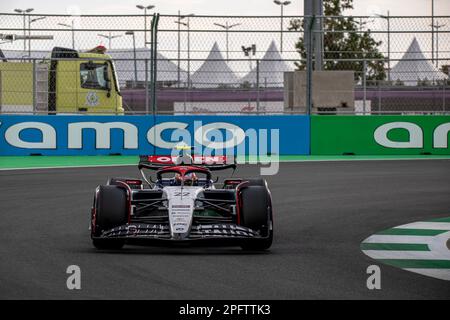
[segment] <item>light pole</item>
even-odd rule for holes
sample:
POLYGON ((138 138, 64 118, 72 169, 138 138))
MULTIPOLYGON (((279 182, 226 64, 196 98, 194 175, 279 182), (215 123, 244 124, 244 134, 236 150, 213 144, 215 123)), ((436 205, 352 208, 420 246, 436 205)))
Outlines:
POLYGON ((28 22, 28 29, 29 33, 28 46, 28 54, 30 58, 31 56, 31 24, 37 21, 42 20, 47 18, 45 16, 39 17, 32 19, 29 15, 28 22))
POLYGON ((63 23, 58 23, 59 26, 67 27, 67 28, 71 29, 72 37, 72 49, 76 50, 75 49, 75 37, 74 24, 74 20, 72 20, 71 23, 71 25, 63 23))
POLYGON ((433 25, 433 28, 437 30, 436 39, 436 56, 435 54, 436 60, 436 68, 439 68, 439 29, 446 26, 446 24, 442 24, 436 23, 437 24, 433 25))
POLYGON ((26 51, 26 14, 31 12, 35 9, 33 8, 29 8, 27 9, 14 9, 15 12, 21 14, 23 14, 23 26, 24 44, 24 55, 26 51))
POLYGON ((229 59, 229 30, 233 28, 241 25, 241 23, 234 24, 230 25, 227 20, 227 22, 223 25, 218 23, 214 23, 214 25, 218 26, 224 29, 225 29, 226 35, 226 57, 228 61, 229 59))
POLYGON ((144 6, 142 5, 136 5, 137 8, 143 10, 144 10, 144 43, 144 47, 147 47, 147 10, 150 10, 156 7, 153 5, 144 6))
POLYGON ((112 47, 112 41, 113 39, 122 37, 122 35, 112 35, 110 31, 108 34, 109 35, 99 34, 97 35, 100 37, 101 37, 105 38, 109 40, 109 48, 111 51, 112 47))
POLYGON ((133 48, 134 66, 134 87, 136 87, 138 80, 137 63, 136 47, 135 36, 135 32, 133 31, 128 31, 124 34, 128 35, 132 35, 133 41, 133 48))
MULTIPOLYGON (((180 31, 180 27, 183 26, 187 27, 187 58, 188 62, 187 67, 187 83, 189 88, 190 86, 190 17, 194 16, 194 14, 190 14, 190 15, 183 16, 183 18, 187 18, 187 22, 182 22, 180 18, 179 20, 179 21, 175 21, 179 26, 179 33, 180 31)), ((178 17, 181 18, 181 17, 182 16, 178 17)))
MULTIPOLYGON (((189 25, 187 24, 182 22, 183 19, 194 16, 194 14, 182 15, 181 14, 179 10, 178 13, 178 20, 174 22, 178 25, 178 31, 177 35, 178 39, 178 66, 177 75, 178 87, 180 86, 181 76, 181 64, 181 27, 182 25, 187 26, 189 25)), ((188 37, 189 39, 189 34, 188 37)))
POLYGON ((387 29, 388 37, 387 41, 388 51, 388 80, 390 83, 391 79, 391 56, 390 31, 390 12, 388 9, 387 14, 387 15, 376 14, 376 16, 387 20, 387 29))
POLYGON ((284 25, 283 21, 284 11, 284 6, 291 4, 291 1, 284 1, 274 0, 274 3, 280 6, 281 8, 281 20, 280 45, 280 52, 283 53, 283 33, 284 25))

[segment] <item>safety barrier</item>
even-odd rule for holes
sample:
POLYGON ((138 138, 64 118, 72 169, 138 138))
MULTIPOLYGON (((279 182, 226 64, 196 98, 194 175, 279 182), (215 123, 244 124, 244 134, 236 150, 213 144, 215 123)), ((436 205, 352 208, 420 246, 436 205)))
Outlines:
POLYGON ((441 155, 450 155, 449 143, 450 116, 263 116, 71 116, 31 116, 5 115, 0 117, 0 155, 116 155, 169 154, 174 147, 182 141, 188 145, 192 145, 207 155, 233 154, 242 155, 416 155, 424 154, 441 155))
POLYGON ((311 116, 311 154, 316 155, 415 155, 423 154, 449 155, 448 137, 450 128, 450 116, 324 116, 311 116))
POLYGON ((247 155, 307 155, 310 151, 310 119, 306 116, 155 116, 31 116, 0 116, 0 155, 108 155, 112 154, 131 155, 161 154, 168 155, 174 147, 182 141, 187 145, 191 145, 208 155, 228 154, 247 155))

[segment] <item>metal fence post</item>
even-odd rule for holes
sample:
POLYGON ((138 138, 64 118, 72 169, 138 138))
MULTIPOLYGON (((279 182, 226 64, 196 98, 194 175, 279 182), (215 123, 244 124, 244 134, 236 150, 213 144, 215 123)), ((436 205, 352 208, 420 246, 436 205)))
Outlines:
POLYGON ((157 63, 158 57, 157 59, 158 45, 158 30, 159 18, 160 18, 159 14, 155 14, 155 21, 152 27, 152 33, 154 34, 153 39, 154 40, 153 47, 153 83, 152 108, 153 114, 156 115, 157 111, 157 63))
POLYGON ((381 81, 378 81, 378 114, 382 113, 381 112, 381 81))
POLYGON ((366 115, 366 110, 367 90, 367 61, 365 58, 363 61, 363 99, 363 115, 366 115))
POLYGON ((256 111, 257 109, 257 114, 261 113, 260 112, 260 61, 259 58, 256 62, 256 78, 257 102, 257 106, 256 111))
MULTIPOLYGON (((150 95, 152 98, 154 94, 153 90, 154 74, 154 62, 153 64, 154 58, 154 31, 153 33, 154 27, 153 29, 156 14, 153 15, 153 16, 151 28, 151 40, 150 47, 150 95)), ((152 111, 153 109, 153 100, 152 102, 152 111)), ((149 110, 147 111, 147 115, 149 114, 148 112, 149 110)))
POLYGON ((2 81, 2 72, 0 69, 0 114, 2 110, 2 96, 3 92, 2 81))
POLYGON ((152 103, 151 103, 153 115, 156 115, 157 108, 156 103, 157 105, 157 94, 156 90, 157 86, 157 34, 158 30, 159 14, 154 14, 153 16, 151 30, 151 95, 152 103))
POLYGON ((322 71, 323 67, 324 51, 324 41, 323 18, 323 5, 322 0, 316 2, 317 9, 315 10, 319 10, 315 14, 319 15, 314 24, 314 35, 313 39, 314 41, 315 63, 315 71, 322 71))
POLYGON ((186 85, 186 82, 184 85, 183 92, 184 96, 183 97, 183 115, 186 115, 187 111, 187 105, 188 93, 188 89, 186 85))
POLYGON ((446 111, 446 84, 444 79, 443 86, 443 112, 445 115, 446 111))
POLYGON ((145 59, 145 111, 147 116, 149 113, 149 93, 148 70, 149 72, 148 67, 149 60, 147 59, 145 59))
POLYGON ((33 64, 32 69, 32 74, 33 72, 32 79, 32 83, 33 81, 32 88, 32 98, 33 110, 33 114, 36 114, 36 84, 37 80, 36 73, 36 61, 37 60, 33 59, 32 64, 33 64))
POLYGON ((312 114, 312 93, 313 63, 313 35, 312 31, 315 19, 315 16, 313 16, 308 18, 309 22, 307 36, 308 40, 307 53, 307 63, 306 67, 307 71, 306 78, 307 78, 307 82, 306 104, 307 114, 310 115, 312 114))

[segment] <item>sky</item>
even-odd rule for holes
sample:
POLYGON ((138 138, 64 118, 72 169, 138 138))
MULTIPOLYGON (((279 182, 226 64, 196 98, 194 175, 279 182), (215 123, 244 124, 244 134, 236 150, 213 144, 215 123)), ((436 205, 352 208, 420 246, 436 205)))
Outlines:
MULTIPOLYGON (((135 4, 155 5, 158 12, 165 14, 175 14, 180 10, 185 13, 191 13, 209 15, 279 15, 280 9, 272 0, 152 0, 145 1, 103 0, 46 0, 38 2, 34 0, 1 0, 0 5, 0 12, 11 12, 16 8, 35 8, 35 13, 74 14, 139 14, 140 10, 135 8, 135 4)), ((390 10, 390 15, 431 15, 431 0, 354 0, 355 9, 346 13, 354 15, 370 15, 374 13, 382 13, 390 10)), ((303 0, 292 0, 292 4, 285 8, 285 15, 303 15, 303 0)), ((450 15, 450 0, 435 0, 435 15, 450 15)))

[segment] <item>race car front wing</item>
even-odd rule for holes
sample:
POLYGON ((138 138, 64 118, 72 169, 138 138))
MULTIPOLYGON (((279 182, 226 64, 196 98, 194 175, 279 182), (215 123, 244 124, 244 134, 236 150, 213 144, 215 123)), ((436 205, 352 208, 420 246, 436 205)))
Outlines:
POLYGON ((131 223, 103 232, 99 239, 123 239, 132 242, 171 242, 175 243, 192 242, 212 242, 216 240, 219 242, 226 242, 241 241, 264 238, 258 232, 252 229, 232 224, 213 224, 209 225, 201 224, 192 226, 190 232, 186 238, 173 238, 170 232, 170 228, 168 224, 153 224, 131 223))

